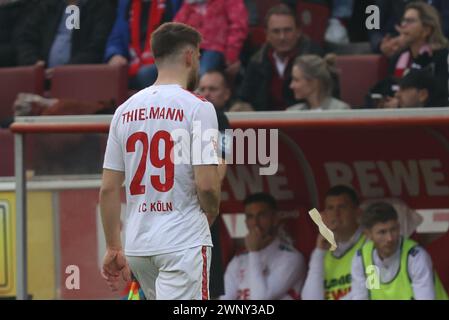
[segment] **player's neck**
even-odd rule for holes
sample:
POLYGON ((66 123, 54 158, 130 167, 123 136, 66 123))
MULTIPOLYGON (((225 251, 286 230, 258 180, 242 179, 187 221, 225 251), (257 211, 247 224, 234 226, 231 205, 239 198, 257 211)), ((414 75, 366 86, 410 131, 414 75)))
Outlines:
POLYGON ((264 249, 270 245, 272 244, 275 239, 275 236, 269 235, 271 236, 269 236, 263 240, 261 246, 259 250, 263 250, 264 249))
POLYGON ((181 86, 182 88, 186 89, 187 87, 187 76, 183 76, 183 73, 179 72, 179 70, 165 70, 159 72, 157 79, 153 85, 168 85, 177 84, 181 86))

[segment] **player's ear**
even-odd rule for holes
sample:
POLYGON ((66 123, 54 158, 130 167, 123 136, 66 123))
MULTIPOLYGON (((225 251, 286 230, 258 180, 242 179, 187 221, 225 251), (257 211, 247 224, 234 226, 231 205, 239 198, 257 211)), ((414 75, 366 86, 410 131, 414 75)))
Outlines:
POLYGON ((183 56, 186 66, 189 67, 193 64, 194 54, 193 50, 191 48, 187 48, 185 51, 183 56))

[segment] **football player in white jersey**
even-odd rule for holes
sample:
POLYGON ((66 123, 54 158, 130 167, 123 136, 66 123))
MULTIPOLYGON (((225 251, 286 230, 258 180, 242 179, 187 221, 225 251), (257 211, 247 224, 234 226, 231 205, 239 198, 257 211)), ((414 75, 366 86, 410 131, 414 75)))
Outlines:
POLYGON ((237 254, 230 262, 225 273, 225 294, 219 298, 225 300, 298 300, 306 273, 306 266, 302 254, 278 236, 277 229, 279 219, 276 210, 276 201, 271 195, 264 193, 257 193, 247 197, 244 201, 245 212, 248 234, 245 239, 246 251, 241 254, 237 254))
POLYGON ((173 300, 178 299, 209 299, 208 283, 212 242, 209 227, 218 215, 220 187, 217 165, 217 116, 212 104, 188 91, 194 89, 198 80, 200 35, 195 29, 179 23, 165 23, 152 34, 151 45, 159 75, 154 85, 138 92, 116 110, 111 124, 105 156, 103 178, 100 193, 100 206, 107 247, 102 270, 102 275, 113 290, 117 289, 120 276, 128 281, 130 274, 130 269, 140 284, 147 299, 173 300), (124 250, 120 239, 120 192, 125 181, 127 207, 124 228, 126 238, 124 250))

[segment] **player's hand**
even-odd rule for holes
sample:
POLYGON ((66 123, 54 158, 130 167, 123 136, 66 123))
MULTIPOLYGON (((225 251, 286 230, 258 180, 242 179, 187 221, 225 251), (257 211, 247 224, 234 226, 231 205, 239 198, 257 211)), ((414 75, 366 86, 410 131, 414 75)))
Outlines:
POLYGON ((119 249, 113 248, 107 248, 105 256, 103 260, 103 265, 101 273, 103 277, 112 291, 118 290, 118 285, 121 276, 124 281, 130 281, 131 277, 130 269, 123 251, 120 247, 119 249))
POLYGON ((389 109, 399 108, 399 101, 397 97, 386 97, 383 102, 381 106, 379 107, 389 109))
POLYGON ((318 249, 325 250, 329 250, 330 248, 330 243, 320 234, 318 234, 316 242, 316 248, 318 249))
POLYGON ((45 70, 45 78, 51 80, 53 77, 54 72, 54 68, 48 68, 46 69, 45 70))
POLYGON ((241 63, 240 60, 235 61, 237 62, 227 63, 227 65, 225 71, 226 73, 232 77, 236 76, 238 73, 241 67, 241 63))
POLYGON ((115 55, 109 60, 108 64, 112 66, 124 66, 128 64, 128 62, 126 58, 120 55, 115 55))
POLYGON ((245 245, 247 250, 250 251, 259 251, 262 247, 263 240, 262 237, 262 233, 260 229, 261 228, 255 227, 250 230, 248 234, 245 238, 245 245))
POLYGON ((401 47, 400 44, 399 37, 394 37, 393 39, 390 35, 386 35, 388 36, 385 36, 381 43, 380 49, 383 54, 388 57, 391 57, 400 51, 401 47))
POLYGON ((35 66, 40 66, 45 67, 45 61, 43 60, 38 60, 35 64, 35 66))

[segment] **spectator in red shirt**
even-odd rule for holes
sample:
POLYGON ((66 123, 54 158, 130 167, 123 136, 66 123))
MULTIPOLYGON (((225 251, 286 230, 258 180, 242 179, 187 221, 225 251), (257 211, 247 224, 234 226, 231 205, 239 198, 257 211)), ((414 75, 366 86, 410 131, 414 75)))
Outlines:
POLYGON ((239 55, 248 33, 248 13, 243 0, 185 0, 180 10, 175 17, 174 21, 187 24, 199 30, 202 35, 203 39, 201 46, 202 51, 200 65, 200 76, 208 71, 214 69, 219 69, 225 67, 227 72, 233 75, 237 73, 240 68, 240 64, 239 55))

